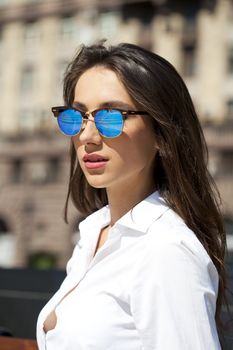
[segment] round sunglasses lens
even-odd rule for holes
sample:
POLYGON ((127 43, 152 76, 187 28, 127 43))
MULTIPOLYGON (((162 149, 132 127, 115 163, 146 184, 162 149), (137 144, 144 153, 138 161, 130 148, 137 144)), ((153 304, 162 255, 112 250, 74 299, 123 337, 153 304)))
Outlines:
POLYGON ((95 123, 98 130, 102 136, 111 138, 112 137, 116 137, 120 135, 122 131, 123 127, 123 120, 121 112, 117 110, 99 110, 95 115, 95 123))
POLYGON ((60 111, 58 118, 57 117, 59 127, 62 133, 66 134, 64 135, 72 136, 77 134, 80 132, 82 125, 82 117, 81 113, 75 110, 71 109, 67 109, 61 112, 60 111))

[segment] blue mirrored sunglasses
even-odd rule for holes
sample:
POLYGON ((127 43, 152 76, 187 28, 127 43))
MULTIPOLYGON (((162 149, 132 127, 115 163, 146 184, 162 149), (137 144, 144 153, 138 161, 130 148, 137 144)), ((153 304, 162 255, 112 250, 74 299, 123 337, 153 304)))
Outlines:
POLYGON ((91 112, 83 112, 77 109, 63 106, 57 107, 52 107, 52 111, 54 115, 57 119, 60 131, 64 134, 68 136, 73 136, 78 134, 83 128, 83 122, 88 120, 96 122, 94 123, 99 133, 104 137, 108 138, 112 138, 120 136, 122 132, 125 120, 128 115, 147 115, 148 113, 144 111, 127 111, 115 108, 111 109, 107 108, 103 109, 97 109, 91 112), (89 120, 89 115, 93 116, 94 120, 89 120))

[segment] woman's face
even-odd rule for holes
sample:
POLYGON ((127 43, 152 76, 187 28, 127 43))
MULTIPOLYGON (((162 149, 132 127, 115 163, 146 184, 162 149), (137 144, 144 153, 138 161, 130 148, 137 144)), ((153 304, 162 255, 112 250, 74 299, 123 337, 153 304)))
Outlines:
MULTIPOLYGON (((122 190, 133 189, 144 186, 148 189, 150 186, 154 188, 155 179, 153 177, 153 163, 157 150, 155 135, 152 128, 150 116, 129 115, 125 121, 123 132, 119 137, 113 138, 105 138, 101 136, 92 121, 87 121, 83 130, 77 135, 72 137, 80 166, 88 182, 92 187, 99 188, 122 190), (105 161, 101 162, 95 162, 95 155, 102 157, 105 161)), ((116 107, 126 110, 137 110, 135 105, 124 86, 121 82, 116 74, 112 70, 99 66, 95 66, 82 74, 76 85, 75 91, 74 106, 85 112, 94 110, 103 107, 116 107)), ((91 115, 89 119, 93 119, 91 115)))

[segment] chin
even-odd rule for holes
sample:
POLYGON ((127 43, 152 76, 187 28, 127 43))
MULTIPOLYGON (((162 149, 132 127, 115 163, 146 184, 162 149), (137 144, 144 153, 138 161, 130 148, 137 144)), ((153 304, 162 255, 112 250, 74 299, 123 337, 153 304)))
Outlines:
POLYGON ((107 187, 103 186, 101 186, 89 185, 93 188, 98 189, 104 189, 107 187))
POLYGON ((87 177, 86 179, 89 185, 94 188, 100 188, 98 189, 105 188, 106 188, 107 185, 106 182, 100 181, 102 180, 94 179, 96 180, 92 179, 91 179, 87 177))
POLYGON ((104 189, 107 187, 103 185, 89 183, 89 185, 93 188, 100 189, 104 189))

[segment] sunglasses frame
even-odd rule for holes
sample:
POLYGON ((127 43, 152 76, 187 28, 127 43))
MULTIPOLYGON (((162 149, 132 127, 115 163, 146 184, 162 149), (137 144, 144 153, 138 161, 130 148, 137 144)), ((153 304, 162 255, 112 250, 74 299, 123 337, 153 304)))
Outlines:
MULTIPOLYGON (((82 124, 80 129, 79 132, 73 135, 68 135, 64 133, 63 134, 67 136, 75 136, 79 134, 83 128, 83 122, 89 120, 94 122, 94 120, 90 120, 89 118, 90 114, 94 119, 96 114, 96 113, 102 110, 109 110, 107 111, 115 110, 120 112, 122 116, 123 122, 123 126, 127 115, 148 115, 149 113, 145 111, 141 111, 125 110, 118 108, 113 107, 111 108, 100 108, 93 110, 95 111, 90 111, 84 112, 74 107, 62 106, 56 106, 51 108, 51 110, 55 118, 58 118, 60 112, 64 112, 65 110, 72 109, 80 113, 82 117, 82 124)), ((121 135, 122 131, 122 129, 120 134, 116 136, 106 136, 104 135, 97 129, 101 136, 102 136, 106 138, 115 138, 121 135)))

